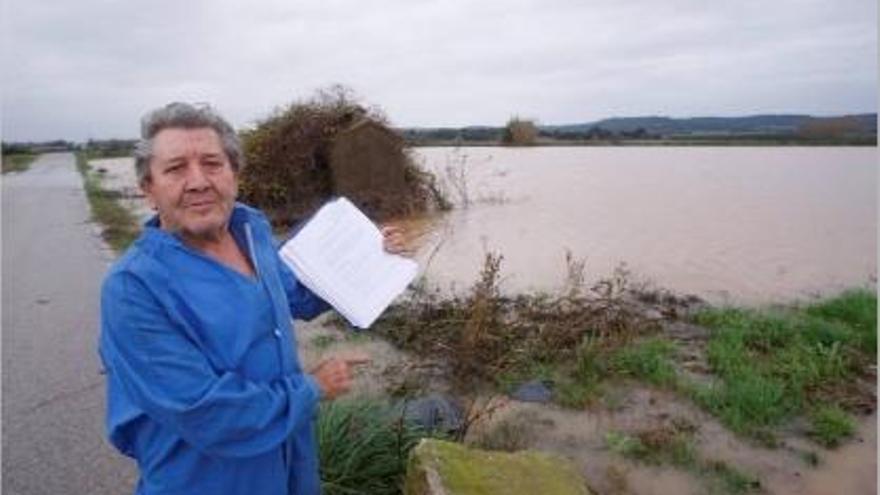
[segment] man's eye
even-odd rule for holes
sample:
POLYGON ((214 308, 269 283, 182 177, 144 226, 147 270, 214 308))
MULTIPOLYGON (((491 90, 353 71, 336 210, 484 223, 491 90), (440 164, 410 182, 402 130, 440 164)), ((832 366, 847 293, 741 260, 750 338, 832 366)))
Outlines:
POLYGON ((204 165, 210 168, 218 168, 222 166, 222 163, 218 161, 208 161, 204 163, 204 165))
POLYGON ((164 172, 167 173, 175 173, 179 172, 183 169, 183 165, 179 164, 175 164, 177 165, 172 165, 166 168, 164 172))

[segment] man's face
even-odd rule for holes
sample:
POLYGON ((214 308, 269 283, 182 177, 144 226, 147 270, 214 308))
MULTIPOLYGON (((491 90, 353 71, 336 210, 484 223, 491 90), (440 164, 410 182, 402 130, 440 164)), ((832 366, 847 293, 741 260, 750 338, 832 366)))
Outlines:
POLYGON ((161 226, 165 230, 178 233, 185 238, 210 238, 220 234, 227 226, 237 193, 237 175, 233 170, 216 131, 210 128, 187 129, 183 128, 169 128, 160 131, 153 139, 153 157, 150 163, 150 178, 144 181, 142 188, 150 204, 158 210, 161 226))

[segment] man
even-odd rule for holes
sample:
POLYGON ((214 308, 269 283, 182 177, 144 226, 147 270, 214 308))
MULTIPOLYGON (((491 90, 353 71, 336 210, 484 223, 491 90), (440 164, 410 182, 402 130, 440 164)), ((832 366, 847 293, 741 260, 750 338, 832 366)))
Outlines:
MULTIPOLYGON (((309 319, 328 309, 328 305, 299 283, 276 253, 269 223, 259 211, 235 202, 239 173, 244 161, 238 137, 231 126, 209 108, 174 102, 147 115, 142 121, 142 139, 135 152, 136 168, 141 187, 157 215, 146 224, 143 234, 110 270, 102 288, 100 354, 107 371, 107 424, 110 441, 123 453, 136 459, 140 473, 136 494, 314 494, 320 491, 314 424, 319 399, 330 400, 349 390, 353 359, 333 358, 323 361, 310 373, 304 373, 298 360, 291 318, 309 319)), ((400 231, 384 229, 386 251, 403 252, 400 231)))

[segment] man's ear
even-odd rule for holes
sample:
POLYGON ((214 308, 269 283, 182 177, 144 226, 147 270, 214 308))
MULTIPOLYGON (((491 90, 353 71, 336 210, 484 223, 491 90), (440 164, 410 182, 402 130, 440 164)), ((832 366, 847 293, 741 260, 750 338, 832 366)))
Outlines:
POLYGON ((155 211, 157 210, 157 205, 153 197, 152 190, 152 182, 148 176, 140 181, 139 187, 144 194, 146 200, 150 208, 155 211))

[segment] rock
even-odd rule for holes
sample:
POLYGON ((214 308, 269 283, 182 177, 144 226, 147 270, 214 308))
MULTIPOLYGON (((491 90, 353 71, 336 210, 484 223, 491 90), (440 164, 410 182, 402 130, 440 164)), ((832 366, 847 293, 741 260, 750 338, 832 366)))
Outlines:
POLYGON ((423 439, 413 450, 410 456, 404 491, 404 495, 531 495, 535 494, 550 495, 588 495, 592 494, 571 461, 554 455, 532 451, 522 451, 515 453, 475 450, 459 444, 433 439, 423 439))
POLYGON ((461 429, 464 419, 464 413, 461 407, 451 399, 439 394, 433 394, 428 396, 407 401, 402 404, 402 414, 405 419, 420 426, 430 433, 437 432, 452 433, 461 429))
POLYGON ((530 402, 547 403, 551 401, 553 395, 552 391, 547 384, 540 380, 531 380, 533 381, 526 382, 517 387, 511 395, 511 398, 521 401, 530 402))

